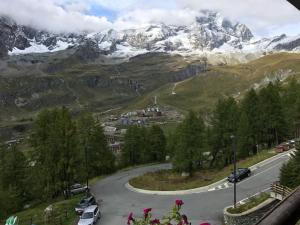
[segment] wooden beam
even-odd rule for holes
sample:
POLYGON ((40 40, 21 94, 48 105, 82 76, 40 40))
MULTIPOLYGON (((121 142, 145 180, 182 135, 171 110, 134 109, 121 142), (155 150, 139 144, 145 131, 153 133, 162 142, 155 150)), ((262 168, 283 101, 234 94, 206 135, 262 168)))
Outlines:
POLYGON ((300 9, 300 1, 298 0, 286 0, 289 2, 297 8, 298 8, 299 11, 300 9))
POLYGON ((300 187, 299 187, 286 198, 277 205, 262 218, 256 225, 295 225, 298 221, 300 218, 300 187))

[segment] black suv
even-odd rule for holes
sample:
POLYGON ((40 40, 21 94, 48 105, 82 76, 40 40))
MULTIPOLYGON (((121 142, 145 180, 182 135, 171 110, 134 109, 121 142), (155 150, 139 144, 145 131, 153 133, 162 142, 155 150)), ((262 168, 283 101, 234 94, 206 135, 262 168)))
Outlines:
POLYGON ((97 205, 95 198, 92 196, 87 196, 89 197, 84 197, 75 208, 75 212, 80 215, 82 214, 85 209, 86 208, 92 205, 97 205))
POLYGON ((238 168, 236 172, 236 177, 234 180, 234 172, 232 172, 230 176, 227 178, 229 182, 238 182, 243 179, 250 176, 251 174, 251 170, 248 168, 238 168))

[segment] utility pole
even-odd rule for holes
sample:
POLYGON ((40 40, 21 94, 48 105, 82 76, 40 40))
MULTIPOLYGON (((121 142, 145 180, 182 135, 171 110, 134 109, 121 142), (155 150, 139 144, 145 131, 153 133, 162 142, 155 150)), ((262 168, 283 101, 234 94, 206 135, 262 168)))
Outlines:
POLYGON ((84 140, 86 141, 84 149, 85 151, 85 156, 86 172, 86 183, 87 189, 86 193, 88 197, 89 194, 89 179, 88 164, 88 143, 89 145, 88 140, 84 140))
POLYGON ((237 182, 236 177, 236 140, 234 135, 231 135, 232 143, 233 158, 234 164, 234 208, 236 208, 236 180, 237 182))
POLYGON ((87 146, 85 146, 85 157, 86 171, 86 180, 87 192, 89 192, 89 185, 88 181, 89 177, 88 172, 88 166, 87 151, 87 146))

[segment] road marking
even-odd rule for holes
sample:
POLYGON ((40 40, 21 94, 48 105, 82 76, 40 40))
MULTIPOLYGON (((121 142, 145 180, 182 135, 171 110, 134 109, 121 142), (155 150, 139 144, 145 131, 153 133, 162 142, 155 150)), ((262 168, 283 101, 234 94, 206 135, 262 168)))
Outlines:
MULTIPOLYGON (((229 188, 233 186, 233 184, 226 182, 226 178, 205 187, 201 187, 187 190, 175 191, 156 191, 144 190, 132 187, 128 182, 125 185, 126 188, 131 191, 143 194, 160 195, 183 195, 199 193, 210 191, 220 190, 222 189, 229 188), (218 185, 219 186, 214 186, 214 185, 218 185), (221 183, 222 185, 219 184, 221 183)), ((289 159, 288 154, 293 150, 289 150, 291 151, 280 155, 276 155, 257 164, 250 167, 253 172, 254 167, 255 168, 260 168, 267 167, 267 165, 279 160, 280 159, 285 157, 284 161, 283 162, 287 161, 289 159)), ((247 179, 243 180, 236 184, 239 184, 250 179, 267 171, 274 168, 275 167, 282 162, 276 162, 276 164, 258 173, 251 176, 247 179)))
MULTIPOLYGON (((238 185, 246 181, 248 181, 252 179, 253 177, 257 177, 256 176, 266 172, 272 169, 277 166, 278 166, 278 163, 274 165, 258 173, 254 174, 247 179, 245 179, 237 183, 237 185, 238 185)), ((286 159, 285 161, 287 161, 286 159)))
MULTIPOLYGON (((252 178, 263 173, 268 171, 272 169, 277 166, 278 166, 278 163, 258 173, 254 174, 251 176, 241 181, 236 183, 238 185, 239 185, 244 182, 247 181, 248 181, 252 178)), ((226 182, 227 183, 223 183, 223 184, 218 186, 214 188, 208 189, 208 191, 212 191, 224 189, 232 187, 233 185, 232 183, 226 182)))
POLYGON ((224 189, 228 188, 232 186, 233 185, 228 182, 226 182, 216 187, 208 189, 208 191, 212 191, 224 189))
POLYGON ((287 155, 291 158, 292 158, 296 156, 296 153, 297 152, 293 151, 287 155))
POLYGON ((238 204, 242 204, 241 205, 246 203, 249 199, 258 195, 264 192, 266 192, 272 188, 270 187, 268 188, 261 190, 263 191, 258 192, 253 195, 243 199, 238 202, 238 204))

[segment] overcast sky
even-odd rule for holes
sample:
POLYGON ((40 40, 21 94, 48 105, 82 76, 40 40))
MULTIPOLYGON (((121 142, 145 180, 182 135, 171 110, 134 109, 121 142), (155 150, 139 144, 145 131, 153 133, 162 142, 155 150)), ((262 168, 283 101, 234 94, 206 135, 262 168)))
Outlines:
POLYGON ((207 9, 218 11, 224 16, 234 21, 238 21, 247 25, 253 32, 256 36, 271 36, 283 33, 290 35, 300 34, 300 12, 285 0, 0 0, 0 15, 7 15, 11 17, 19 23, 26 25, 30 25, 37 28, 58 32, 66 32, 99 31, 110 28, 121 29, 133 28, 146 25, 150 23, 158 23, 163 22, 167 24, 180 25, 187 25, 192 23, 200 10, 207 9))

